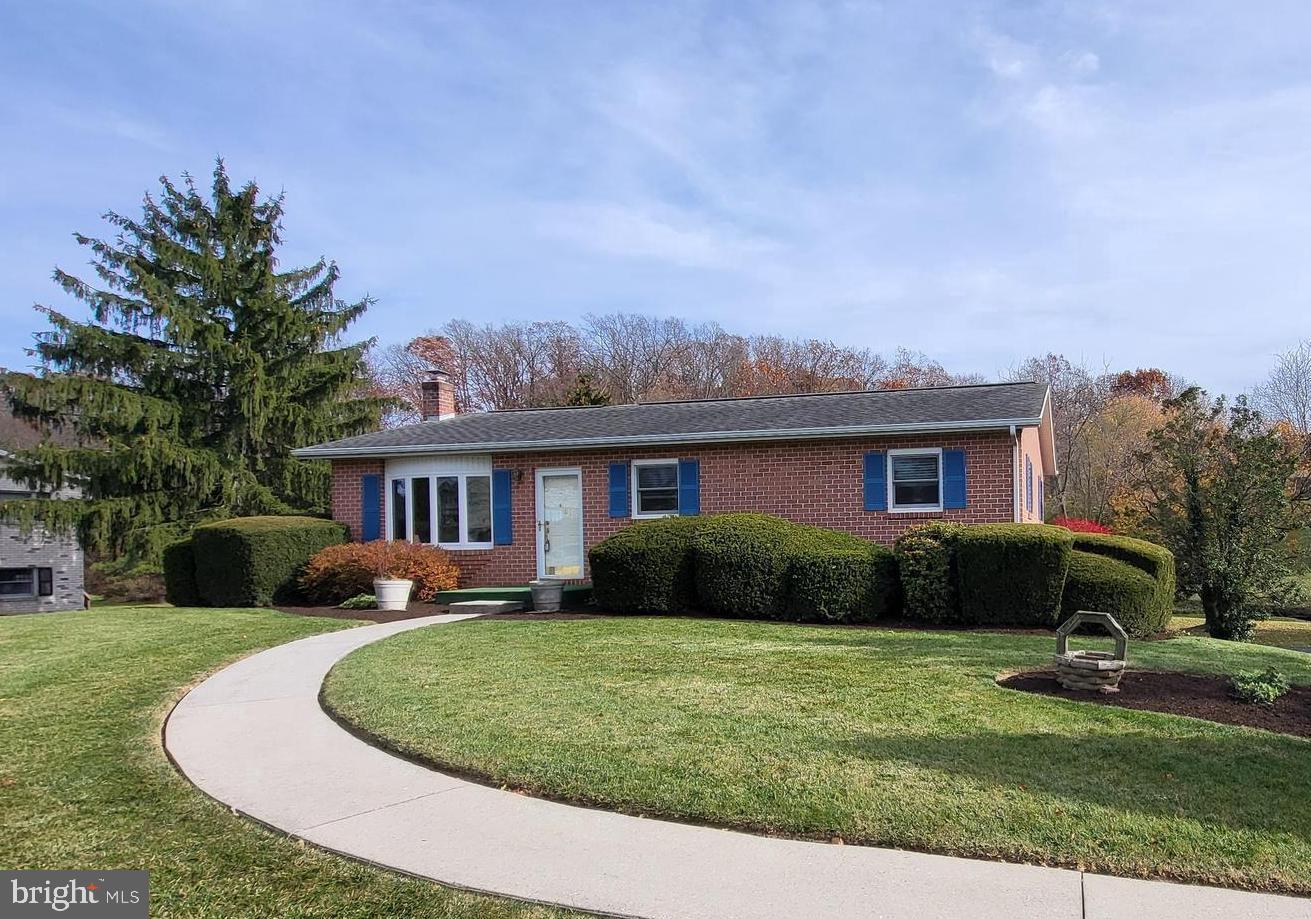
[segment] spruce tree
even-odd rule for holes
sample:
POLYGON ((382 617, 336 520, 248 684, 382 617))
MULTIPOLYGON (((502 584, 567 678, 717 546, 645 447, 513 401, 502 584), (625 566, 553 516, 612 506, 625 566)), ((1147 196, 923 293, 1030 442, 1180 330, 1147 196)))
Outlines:
POLYGON ((140 220, 109 212, 104 219, 117 230, 113 241, 74 235, 91 252, 98 285, 55 269, 55 282, 89 309, 87 322, 39 305, 52 328, 36 334, 37 373, 3 372, 0 382, 15 414, 63 436, 12 455, 9 474, 38 486, 81 488, 81 500, 11 501, 0 506, 7 519, 75 531, 88 550, 134 561, 152 561, 166 542, 204 520, 230 515, 319 511, 327 504, 329 476, 326 464, 300 461, 289 455, 292 448, 375 429, 385 403, 367 391, 363 357, 370 342, 342 344, 342 334, 371 304, 368 298, 349 304, 334 297, 338 267, 324 258, 306 267, 278 270, 283 196, 261 198, 254 181, 234 191, 220 159, 208 199, 187 175, 179 185, 162 176, 159 196, 146 195, 140 220))

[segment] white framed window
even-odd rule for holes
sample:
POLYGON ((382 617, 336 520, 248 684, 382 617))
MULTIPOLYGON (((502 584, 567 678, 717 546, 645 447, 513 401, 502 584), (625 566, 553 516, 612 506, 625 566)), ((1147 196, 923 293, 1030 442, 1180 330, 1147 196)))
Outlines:
POLYGON ((390 493, 392 529, 392 539, 439 545, 448 548, 491 548, 492 542, 491 474, 473 473, 456 473, 392 478, 390 493))
POLYGON ((652 518, 678 515, 679 463, 677 459, 646 459, 631 461, 632 518, 652 518))
POLYGON ((942 510, 942 452, 940 448, 902 449, 888 451, 888 509, 893 512, 929 512, 942 510))

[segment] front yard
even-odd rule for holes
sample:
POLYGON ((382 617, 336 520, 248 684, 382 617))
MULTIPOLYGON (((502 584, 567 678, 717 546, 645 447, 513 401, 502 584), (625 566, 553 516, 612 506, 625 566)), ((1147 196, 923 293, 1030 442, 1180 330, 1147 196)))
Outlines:
POLYGON ((160 727, 167 710, 188 684, 225 663, 262 648, 349 625, 339 621, 298 617, 260 610, 113 608, 87 612, 0 617, 0 806, 5 828, 0 837, 0 864, 8 868, 146 869, 151 873, 151 915, 165 917, 430 917, 448 919, 563 916, 567 914, 452 890, 394 875, 309 848, 255 826, 205 797, 172 769, 160 746, 160 727))
MULTIPOLYGON (((1256 622, 1252 642, 1256 644, 1302 650, 1311 649, 1311 620, 1287 617, 1272 617, 1256 622)), ((1175 615, 1170 624, 1171 630, 1195 636, 1206 636, 1205 620, 1201 616, 1183 615, 1175 615)))
MULTIPOLYGON (((1168 715, 1082 704, 1005 690, 993 682, 999 672, 1048 664, 1054 641, 1050 636, 832 628, 707 620, 631 618, 565 621, 485 620, 405 634, 359 650, 329 674, 326 700, 341 716, 406 753, 533 793, 628 811, 815 838, 1080 867, 1104 871, 1311 894, 1311 741, 1168 715)), ((1213 674, 1276 665, 1296 683, 1311 684, 1311 655, 1189 637, 1130 645, 1131 666, 1213 674)))

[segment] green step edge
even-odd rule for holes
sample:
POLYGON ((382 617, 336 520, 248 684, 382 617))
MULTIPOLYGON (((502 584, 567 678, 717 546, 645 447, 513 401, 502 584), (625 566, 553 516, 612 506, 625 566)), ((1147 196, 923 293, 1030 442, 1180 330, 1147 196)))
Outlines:
MULTIPOLYGON (((437 592, 433 601, 438 604, 446 604, 470 600, 506 600, 530 603, 531 596, 530 587, 525 586, 469 588, 437 592)), ((591 596, 592 588, 591 584, 572 584, 564 586, 562 606, 575 607, 585 605, 591 596)))

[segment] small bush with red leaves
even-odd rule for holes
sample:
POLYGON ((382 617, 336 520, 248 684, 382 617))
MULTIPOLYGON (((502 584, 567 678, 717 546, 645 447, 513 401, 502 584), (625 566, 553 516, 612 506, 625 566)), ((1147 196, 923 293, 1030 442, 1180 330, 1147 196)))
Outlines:
POLYGON ((1082 518, 1059 516, 1049 521, 1053 525, 1062 527, 1077 533, 1112 534, 1111 528, 1096 521, 1082 518))
POLYGON ((434 546, 413 543, 380 540, 366 543, 350 543, 326 547, 310 559, 301 578, 301 586, 307 598, 315 602, 337 604, 357 595, 373 593, 374 578, 408 579, 414 582, 412 598, 422 601, 431 601, 439 591, 455 589, 458 585, 459 570, 446 551, 434 546))

